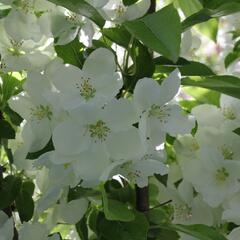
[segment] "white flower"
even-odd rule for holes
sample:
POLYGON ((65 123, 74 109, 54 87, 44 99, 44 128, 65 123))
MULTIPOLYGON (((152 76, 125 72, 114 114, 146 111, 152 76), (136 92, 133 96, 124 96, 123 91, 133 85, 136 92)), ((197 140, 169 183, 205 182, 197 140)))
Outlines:
POLYGON ((235 130, 235 129, 240 127, 240 100, 236 98, 227 95, 223 95, 222 93, 220 100, 221 111, 225 119, 226 124, 229 130, 235 130))
POLYGON ((131 182, 142 188, 147 186, 148 184, 148 177, 152 176, 155 174, 159 174, 164 175, 168 173, 168 168, 164 163, 165 157, 163 151, 155 151, 147 152, 146 150, 146 152, 142 154, 142 156, 130 161, 129 160, 115 161, 107 168, 101 177, 104 181, 108 180, 114 176, 119 174, 131 182))
POLYGON ((134 92, 134 96, 133 98, 140 118, 139 125, 140 131, 142 131, 143 136, 147 139, 150 145, 155 146, 162 144, 165 140, 166 132, 172 136, 177 136, 177 134, 182 134, 189 133, 194 126, 194 119, 184 113, 180 106, 175 103, 170 102, 175 96, 178 92, 180 85, 180 79, 178 70, 176 70, 170 74, 169 77, 164 80, 160 86, 154 79, 144 78, 137 82, 134 92))
POLYGON ((202 148, 210 146, 220 153, 225 160, 240 160, 240 136, 230 131, 223 128, 218 129, 214 127, 199 127, 199 128, 195 136, 195 138, 198 143, 200 148, 202 148))
POLYGON ((51 15, 51 27, 53 35, 57 40, 56 45, 63 45, 68 43, 72 41, 78 36, 78 37, 80 41, 81 42, 89 48, 92 44, 92 39, 95 32, 95 30, 91 21, 85 17, 82 16, 70 11, 65 8, 61 7, 56 7, 56 8, 51 15))
POLYGON ((227 200, 223 205, 224 210, 222 216, 222 220, 225 220, 229 222, 232 222, 238 225, 240 224, 240 219, 239 215, 240 211, 239 212, 240 202, 240 194, 239 192, 232 197, 227 200))
POLYGON ((109 0, 107 4, 103 7, 101 12, 105 19, 117 23, 121 23, 125 21, 128 21, 136 19, 142 17, 148 10, 150 6, 150 0, 140 0, 133 4, 129 6, 125 6, 122 1, 123 0, 109 0))
POLYGON ((101 106, 111 100, 116 96, 123 84, 122 79, 116 69, 115 57, 111 51, 104 48, 99 48, 87 57, 82 70, 74 66, 70 65, 64 65, 60 63, 53 63, 51 68, 47 70, 47 74, 49 79, 53 81, 54 84, 59 91, 61 96, 61 103, 65 108, 70 110, 78 107, 87 103, 97 104, 101 106))
POLYGON ((75 224, 80 221, 83 216, 84 215, 88 208, 88 204, 89 204, 88 200, 84 198, 80 198, 80 199, 73 200, 69 202, 65 203, 61 203, 55 206, 56 210, 55 209, 57 217, 58 221, 58 222, 70 224, 75 224))
POLYGON ((211 210, 211 208, 203 201, 201 196, 199 195, 195 197, 194 196, 193 192, 193 188, 191 184, 183 180, 178 187, 178 189, 169 189, 169 190, 172 194, 173 198, 174 216, 173 223, 178 224, 183 224, 187 225, 196 224, 204 224, 210 226, 212 226, 214 222, 213 216, 211 210))
POLYGON ((4 29, 2 24, 0 24, 0 28, 1 34, 0 44, 1 60, 0 69, 5 72, 11 71, 32 70, 38 70, 36 69, 42 70, 50 61, 53 57, 55 53, 53 47, 49 44, 51 44, 51 39, 44 37, 38 42, 34 42, 33 40, 17 40, 8 35, 4 29))
POLYGON ((115 159, 128 158, 133 158, 139 155, 142 150, 141 147, 142 146, 140 136, 137 129, 131 125, 137 121, 137 117, 132 103, 126 99, 119 99, 111 102, 105 106, 103 108, 91 105, 86 105, 74 110, 70 113, 71 118, 68 119, 57 126, 53 133, 53 140, 56 151, 64 155, 71 155, 78 154, 84 151, 88 151, 92 147, 102 145, 110 156, 115 159), (119 148, 120 144, 122 148, 119 148))
POLYGON ((207 203, 212 207, 217 207, 221 204, 228 198, 234 195, 238 191, 240 187, 239 182, 239 174, 240 166, 239 162, 234 160, 228 161, 224 160, 224 158, 219 152, 214 149, 206 148, 199 150, 196 158, 189 159, 188 161, 180 163, 183 171, 183 176, 187 181, 191 182, 195 189, 203 196, 203 200, 207 203))
POLYGON ((49 237, 48 236, 48 229, 46 225, 37 222, 35 223, 24 222, 19 231, 19 240, 33 240, 31 239, 40 240, 60 240, 60 238, 58 234, 55 234, 49 237))
POLYGON ((3 211, 0 211, 0 239, 3 240, 12 240, 14 235, 14 224, 12 216, 10 219, 3 211))
POLYGON ((214 127, 218 129, 222 128, 226 128, 229 132, 230 131, 234 130, 240 127, 240 100, 236 98, 222 94, 220 100, 220 108, 219 108, 215 106, 206 104, 200 105, 192 109, 192 114, 196 117, 197 121, 200 126, 207 126, 214 127))
POLYGON ((50 139, 53 125, 53 117, 58 115, 58 106, 53 104, 47 100, 44 96, 44 92, 50 91, 51 87, 50 83, 44 78, 44 76, 38 73, 32 73, 28 75, 28 79, 24 85, 25 90, 27 90, 28 94, 23 92, 18 95, 11 98, 8 102, 10 107, 24 118, 28 122, 24 125, 24 129, 22 133, 23 140, 24 140, 27 146, 29 146, 29 151, 34 152, 42 149, 47 144, 50 139), (54 116, 54 111, 56 113, 54 116))

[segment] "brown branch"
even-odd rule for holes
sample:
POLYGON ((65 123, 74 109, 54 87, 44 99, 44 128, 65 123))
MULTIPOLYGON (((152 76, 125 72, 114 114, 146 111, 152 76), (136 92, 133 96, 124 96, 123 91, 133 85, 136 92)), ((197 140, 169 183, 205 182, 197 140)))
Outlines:
POLYGON ((148 12, 149 13, 154 13, 156 10, 156 0, 151 0, 151 4, 149 9, 148 12))
POLYGON ((148 212, 149 208, 149 188, 148 186, 143 188, 141 188, 136 185, 135 187, 136 195, 136 208, 139 212, 143 212, 144 213, 148 212))

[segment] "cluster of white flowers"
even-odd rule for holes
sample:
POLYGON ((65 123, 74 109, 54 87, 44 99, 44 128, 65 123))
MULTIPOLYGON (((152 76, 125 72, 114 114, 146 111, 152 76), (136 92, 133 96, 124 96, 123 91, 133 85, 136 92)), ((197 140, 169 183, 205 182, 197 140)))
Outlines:
MULTIPOLYGON (((181 183, 178 185, 177 189, 173 186, 170 187, 174 199, 175 217, 175 222, 185 224, 206 224, 210 226, 217 226, 222 223, 227 222, 232 222, 238 225, 240 224, 239 212, 240 180, 240 151, 239 147, 240 143, 240 136, 233 131, 240 127, 240 100, 221 94, 220 107, 207 104, 200 105, 192 109, 192 113, 198 122, 196 134, 193 136, 189 134, 179 136, 174 146, 176 152, 178 169, 177 174, 175 169, 175 180, 182 179, 181 183)), ((231 237, 235 233, 231 233, 228 239, 236 239, 231 237)))
MULTIPOLYGON (((176 70, 161 83, 149 78, 140 79, 134 89, 134 93, 127 97, 118 94, 123 86, 122 74, 118 71, 115 55, 109 49, 99 48, 93 51, 86 59, 82 68, 68 64, 64 64, 63 60, 57 57, 54 46, 67 44, 77 37, 87 47, 91 47, 94 36, 99 34, 97 26, 89 19, 44 0, 29 0, 11 1, 1 1, 11 9, 8 15, 0 20, 1 34, 0 45, 1 61, 0 68, 3 73, 22 72, 27 76, 21 93, 11 98, 8 102, 10 107, 24 119, 15 140, 9 141, 9 146, 14 153, 14 164, 18 170, 24 170, 28 177, 35 179, 37 189, 35 195, 37 202, 34 216, 35 222, 44 211, 48 211, 47 225, 36 222, 32 223, 24 223, 20 229, 19 236, 20 240, 26 240, 38 237, 38 239, 59 239, 58 234, 48 238, 49 231, 59 222, 71 224, 76 224, 86 211, 88 207, 88 200, 84 198, 67 202, 67 195, 69 186, 74 187, 80 183, 84 187, 93 187, 111 178, 119 173, 129 181, 141 187, 147 186, 149 177, 156 173, 163 175, 168 173, 168 166, 164 163, 165 159, 164 144, 167 134, 175 137, 179 134, 189 134, 195 125, 194 119, 185 113, 174 99, 180 88, 180 73, 176 70), (41 150, 51 142, 54 150, 47 152, 34 161, 27 159, 28 154, 41 150)), ((143 16, 150 7, 150 0, 141 0, 130 6, 126 6, 119 0, 102 1, 88 0, 110 24, 110 26, 143 16)), ((4 229, 5 239, 12 239, 14 223, 1 212, 0 227, 4 229)))

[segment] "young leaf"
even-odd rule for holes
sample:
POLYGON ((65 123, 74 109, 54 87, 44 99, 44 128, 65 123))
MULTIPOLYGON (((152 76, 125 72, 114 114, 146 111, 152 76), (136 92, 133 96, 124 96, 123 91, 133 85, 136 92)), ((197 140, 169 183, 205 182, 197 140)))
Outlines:
POLYGON ((110 199, 108 199, 107 194, 105 191, 105 189, 104 188, 102 192, 103 200, 104 213, 106 217, 106 219, 110 220, 114 220, 126 222, 130 222, 130 221, 134 220, 134 214, 132 210, 128 209, 128 208, 127 204, 121 202, 116 200, 110 199))
POLYGON ((180 49, 181 35, 181 29, 180 18, 176 9, 171 5, 169 5, 152 14, 150 14, 140 19, 124 23, 125 27, 132 33, 134 37, 143 42, 146 46, 155 51, 170 59, 175 62, 176 62, 179 56, 180 49))

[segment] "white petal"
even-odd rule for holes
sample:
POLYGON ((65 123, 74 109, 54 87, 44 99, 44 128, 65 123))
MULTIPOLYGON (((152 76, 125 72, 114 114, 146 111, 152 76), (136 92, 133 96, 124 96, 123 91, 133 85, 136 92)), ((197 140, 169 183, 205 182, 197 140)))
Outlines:
POLYGON ((98 49, 91 53, 88 57, 85 62, 82 70, 91 77, 97 77, 106 74, 113 74, 116 70, 115 56, 114 55, 111 51, 105 48, 98 48, 98 49))
POLYGON ((133 159, 139 157, 143 154, 143 148, 141 138, 139 132, 136 128, 132 127, 127 130, 128 131, 116 132, 118 133, 113 132, 110 134, 106 141, 106 143, 107 149, 112 158, 117 159, 133 159))
POLYGON ((97 184, 100 180, 99 179, 103 172, 107 167, 110 163, 109 158, 109 156, 102 144, 93 144, 91 148, 91 150, 83 152, 77 156, 76 156, 75 160, 76 159, 73 163, 74 171, 76 175, 81 177, 81 179, 92 182, 97 184))
POLYGON ((64 155, 72 155, 77 154, 87 149, 89 145, 90 140, 88 136, 86 134, 86 128, 80 125, 78 125, 75 121, 69 120, 64 121, 66 122, 61 123, 54 129, 53 134, 53 141, 56 151, 64 155))
POLYGON ((107 121, 107 125, 112 129, 117 132, 117 131, 126 130, 130 127, 135 123, 138 122, 137 114, 135 109, 133 103, 126 99, 122 98, 118 100, 115 100, 106 105, 104 109, 104 112, 106 116, 107 121))
POLYGON ((181 82, 181 78, 180 73, 178 69, 176 69, 165 79, 163 81, 160 86, 160 94, 159 103, 158 103, 160 106, 172 100, 178 93, 180 86, 181 82))
POLYGON ((31 117, 31 109, 34 108, 34 104, 32 103, 30 98, 23 94, 18 94, 20 95, 14 96, 8 101, 10 108, 11 108, 16 112, 23 118, 27 120, 28 119, 31 117))
POLYGON ((21 228, 19 232, 19 240, 33 240, 31 239, 39 240, 43 240, 47 239, 48 232, 47 229, 46 225, 45 225, 38 223, 30 223, 24 222, 22 227, 21 228))
POLYGON ((220 109, 215 106, 206 104, 204 104, 193 108, 192 110, 192 114, 195 116, 199 126, 212 126, 218 128, 220 128, 221 124, 223 123, 224 119, 221 113, 220 109))
POLYGON ((51 133, 51 128, 49 120, 45 118, 45 119, 33 121, 30 121, 26 123, 23 130, 22 135, 24 141, 29 147, 28 151, 30 152, 34 152, 38 151, 42 149, 46 146, 49 141, 51 137, 52 131, 51 133))
POLYGON ((0 230, 1 236, 3 239, 4 240, 12 240, 14 235, 14 224, 12 216, 10 219, 3 211, 0 211, 0 230))
POLYGON ((169 117, 166 118, 166 121, 163 121, 161 124, 162 129, 167 133, 168 133, 172 136, 176 136, 178 134, 184 134, 191 133, 191 131, 195 126, 195 119, 193 116, 189 115, 188 115, 182 110, 180 106, 176 105, 168 105, 168 110, 169 108, 168 114, 169 112, 169 117))
POLYGON ((149 0, 139 0, 138 2, 127 7, 125 15, 125 19, 128 20, 133 20, 141 17, 147 12, 150 7, 151 1, 149 0))
POLYGON ((137 83, 134 90, 134 94, 133 99, 136 106, 138 110, 138 113, 141 114, 149 108, 154 104, 158 104, 159 103, 158 99, 159 99, 160 92, 160 88, 158 83, 154 80, 149 78, 142 78, 144 79, 140 79, 137 83))
POLYGON ((136 177, 136 183, 138 186, 142 188, 147 186, 148 184, 148 178, 149 176, 153 176, 155 173, 158 174, 164 175, 168 173, 168 169, 166 165, 163 163, 162 162, 151 159, 146 159, 148 160, 136 161, 136 162, 133 167, 135 171, 137 171, 139 175, 139 177, 136 177))
POLYGON ((80 221, 83 216, 85 213, 88 207, 88 200, 87 200, 84 198, 79 198, 81 199, 73 200, 65 204, 60 204, 59 208, 60 222, 62 221, 67 223, 68 224, 75 224, 79 221, 80 221))

